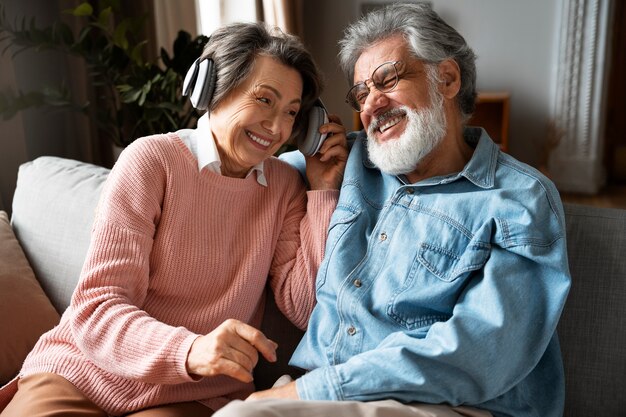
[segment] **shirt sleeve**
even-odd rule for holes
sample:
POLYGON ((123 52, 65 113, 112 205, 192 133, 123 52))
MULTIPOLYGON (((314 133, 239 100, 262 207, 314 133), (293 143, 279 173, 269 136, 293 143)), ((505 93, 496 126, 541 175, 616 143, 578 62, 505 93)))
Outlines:
POLYGON ((452 405, 467 404, 479 404, 503 394, 516 385, 535 368, 550 345, 569 289, 570 282, 564 237, 562 236, 547 246, 527 244, 516 247, 494 246, 483 268, 475 272, 460 295, 449 320, 433 324, 425 334, 402 331, 389 334, 376 348, 353 356, 345 363, 317 368, 296 381, 299 397, 309 400, 350 400, 369 401, 392 398, 404 402, 448 403, 452 405))

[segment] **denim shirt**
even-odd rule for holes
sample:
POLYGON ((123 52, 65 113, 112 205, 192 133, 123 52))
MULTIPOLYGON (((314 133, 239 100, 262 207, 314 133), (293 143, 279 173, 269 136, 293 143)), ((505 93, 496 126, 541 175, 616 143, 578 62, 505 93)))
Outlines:
POLYGON ((404 178, 382 173, 368 160, 365 135, 361 133, 351 149, 338 204, 331 220, 325 256, 316 280, 317 303, 307 330, 290 363, 309 371, 295 383, 301 399, 371 401, 391 398, 404 402, 442 403, 473 406, 491 411, 495 416, 538 417, 562 416, 564 397, 564 378, 556 328, 570 285, 562 204, 555 186, 539 172, 502 152, 482 129, 466 127, 465 140, 476 150, 462 172, 408 184, 404 178))

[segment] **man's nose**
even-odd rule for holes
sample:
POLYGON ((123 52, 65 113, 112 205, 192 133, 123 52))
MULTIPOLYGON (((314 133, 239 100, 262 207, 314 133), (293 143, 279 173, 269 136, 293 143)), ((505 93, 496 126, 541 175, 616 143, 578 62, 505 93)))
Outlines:
POLYGON ((362 105, 362 112, 368 115, 374 115, 378 109, 387 105, 388 103, 388 99, 385 93, 380 92, 379 90, 372 86, 367 97, 362 105))

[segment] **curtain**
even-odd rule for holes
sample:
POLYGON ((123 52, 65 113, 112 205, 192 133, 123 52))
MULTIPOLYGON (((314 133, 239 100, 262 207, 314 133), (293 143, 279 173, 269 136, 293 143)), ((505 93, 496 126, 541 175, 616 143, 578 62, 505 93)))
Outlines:
POLYGON ((167 0, 153 0, 154 13, 155 51, 158 52, 162 46, 171 56, 173 43, 179 31, 184 30, 189 33, 194 39, 198 33, 198 24, 196 10, 196 0, 179 0, 175 1, 167 0))
MULTIPOLYGON (((194 0, 185 0, 184 6, 180 7, 173 2, 165 0, 154 0, 157 14, 172 16, 175 27, 185 27, 188 32, 197 16, 198 26, 198 32, 208 35, 219 26, 238 21, 263 21, 279 27, 284 31, 301 37, 303 33, 303 0, 195 0, 195 8, 192 4, 194 0), (186 15, 184 19, 178 17, 181 8, 186 15)), ((162 22, 157 24, 157 36, 165 36, 168 30, 165 24, 162 22)))
POLYGON ((285 32, 299 36, 302 40, 303 34, 303 5, 302 0, 257 0, 257 7, 259 19, 275 26, 279 27, 285 32))

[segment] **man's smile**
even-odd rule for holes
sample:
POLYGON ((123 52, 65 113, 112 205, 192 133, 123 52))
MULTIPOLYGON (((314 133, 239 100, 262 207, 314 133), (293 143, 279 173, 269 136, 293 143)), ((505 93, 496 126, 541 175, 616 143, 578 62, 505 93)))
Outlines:
POLYGON ((406 112, 402 109, 392 109, 375 118, 370 125, 369 130, 370 134, 378 136, 383 134, 387 131, 400 123, 406 119, 406 112))
POLYGON ((404 116, 398 116, 400 117, 395 117, 389 120, 380 126, 378 129, 381 133, 383 133, 388 129, 394 126, 402 120, 404 116))

